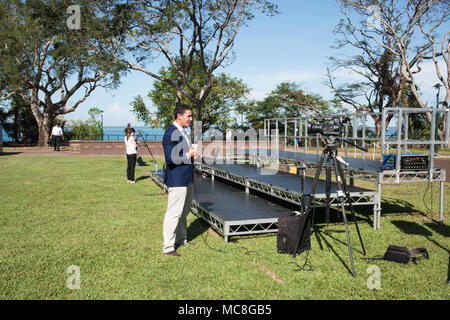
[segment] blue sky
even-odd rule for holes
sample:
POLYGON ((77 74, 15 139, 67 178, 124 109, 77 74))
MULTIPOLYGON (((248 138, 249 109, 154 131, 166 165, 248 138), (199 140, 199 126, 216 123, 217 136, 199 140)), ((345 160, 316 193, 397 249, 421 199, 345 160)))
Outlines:
MULTIPOLYGON (((284 81, 294 81, 300 83, 304 89, 311 93, 319 94, 326 99, 331 99, 331 90, 320 82, 324 81, 329 56, 336 54, 336 50, 330 48, 334 41, 335 37, 332 32, 342 15, 335 0, 321 0, 317 1, 303 0, 277 0, 281 14, 274 17, 259 15, 245 27, 239 31, 234 48, 236 56, 234 63, 224 68, 219 68, 217 72, 224 72, 233 77, 242 79, 252 90, 249 98, 262 99, 280 83, 284 81)), ((130 102, 139 94, 145 97, 147 105, 151 105, 151 101, 146 97, 147 93, 152 87, 153 79, 144 73, 133 71, 123 78, 121 86, 116 90, 108 92, 102 88, 96 89, 86 101, 74 112, 65 116, 67 120, 76 119, 84 120, 88 118, 87 110, 92 107, 97 107, 104 111, 104 126, 122 126, 129 122, 136 127, 143 124, 138 122, 130 111, 130 102)), ((426 94, 425 101, 434 101, 436 91, 431 87, 438 81, 432 69, 427 66, 421 76, 424 82, 431 85, 424 85, 423 89, 426 94)), ((156 71, 167 64, 161 59, 147 67, 151 70, 156 71)), ((337 75, 343 78, 353 78, 349 73, 342 72, 337 75)))

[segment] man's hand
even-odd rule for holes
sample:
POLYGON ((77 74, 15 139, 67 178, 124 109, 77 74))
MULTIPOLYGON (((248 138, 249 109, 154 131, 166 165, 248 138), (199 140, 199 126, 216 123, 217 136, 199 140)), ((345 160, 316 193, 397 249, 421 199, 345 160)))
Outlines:
POLYGON ((187 154, 188 158, 191 158, 195 156, 195 152, 194 148, 190 148, 190 149, 187 154))
POLYGON ((197 149, 195 149, 191 147, 191 148, 187 154, 188 158, 192 158, 197 159, 198 157, 196 150, 197 149))
POLYGON ((199 175, 204 179, 206 179, 208 175, 206 172, 201 171, 197 169, 196 168, 195 173, 199 175))

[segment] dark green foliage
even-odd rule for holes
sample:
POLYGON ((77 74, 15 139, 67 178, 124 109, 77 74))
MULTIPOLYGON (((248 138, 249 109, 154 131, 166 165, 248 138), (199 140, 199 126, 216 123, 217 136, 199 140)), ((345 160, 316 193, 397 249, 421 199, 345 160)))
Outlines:
POLYGON ((319 116, 329 115, 333 112, 335 108, 339 108, 339 105, 334 101, 329 102, 323 99, 320 95, 309 93, 302 89, 299 84, 292 82, 283 82, 265 98, 261 101, 253 101, 248 104, 245 111, 247 120, 254 129, 260 129, 264 127, 264 119, 285 118, 297 118, 301 116, 319 116))
MULTIPOLYGON (((232 125, 232 111, 236 110, 250 90, 242 80, 231 77, 223 73, 215 76, 215 80, 211 90, 202 109, 202 130, 203 132, 213 127, 223 132, 232 125)), ((148 96, 156 107, 156 112, 152 113, 148 110, 141 96, 136 97, 132 104, 132 110, 139 120, 153 126, 167 127, 174 121, 173 114, 177 92, 175 88, 166 82, 162 81, 155 81, 153 85, 153 89, 149 91, 148 96)), ((206 78, 199 63, 195 63, 192 67, 188 80, 189 86, 187 90, 193 95, 197 94, 205 84, 206 78)), ((162 68, 159 73, 165 78, 176 81, 176 70, 172 67, 166 68, 162 68)), ((192 105, 188 98, 185 97, 180 101, 188 105, 192 105)), ((194 113, 197 112, 197 107, 193 105, 194 113)))
POLYGON ((123 33, 129 26, 126 20, 132 12, 130 7, 120 1, 102 0, 93 2, 85 0, 70 1, 66 0, 30 0, 26 1, 9 0, 0 2, 0 37, 2 41, 0 48, 0 99, 8 99, 12 93, 16 93, 29 103, 39 128, 39 143, 43 145, 56 116, 72 112, 99 86, 114 88, 119 84, 119 80, 125 69, 125 65, 117 61, 116 57, 120 56, 124 53, 123 40, 123 33), (79 28, 73 28, 69 23, 76 13, 68 10, 71 5, 79 7, 79 28), (81 98, 75 95, 81 93, 81 98))
POLYGON ((102 124, 99 118, 101 111, 97 108, 91 108, 88 113, 91 118, 85 121, 77 120, 72 120, 66 124, 65 129, 66 133, 65 134, 67 140, 102 140, 102 124))

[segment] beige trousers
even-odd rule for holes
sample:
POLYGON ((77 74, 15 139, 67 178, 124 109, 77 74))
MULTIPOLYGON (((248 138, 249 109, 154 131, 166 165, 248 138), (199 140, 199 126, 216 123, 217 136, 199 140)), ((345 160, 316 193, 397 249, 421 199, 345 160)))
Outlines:
POLYGON ((163 245, 163 252, 166 253, 175 250, 175 245, 180 245, 187 242, 187 215, 189 214, 192 201, 192 195, 193 185, 191 184, 187 187, 172 187, 168 189, 168 202, 163 225, 163 236, 164 240, 163 245))

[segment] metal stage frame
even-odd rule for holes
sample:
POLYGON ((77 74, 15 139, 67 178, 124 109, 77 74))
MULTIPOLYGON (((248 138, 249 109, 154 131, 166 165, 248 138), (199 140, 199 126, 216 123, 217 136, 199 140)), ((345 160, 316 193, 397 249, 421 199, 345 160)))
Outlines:
MULTIPOLYGON (((374 143, 373 157, 377 143, 380 143, 381 159, 388 153, 390 146, 394 146, 396 157, 395 170, 383 170, 381 161, 366 158, 366 153, 362 151, 362 159, 349 157, 347 143, 343 142, 344 152, 343 159, 350 164, 342 166, 352 185, 354 179, 372 182, 377 184, 376 200, 377 204, 374 208, 374 229, 380 229, 381 211, 381 202, 382 184, 389 184, 427 182, 440 182, 440 190, 439 220, 442 224, 444 219, 443 212, 444 186, 446 179, 446 169, 434 168, 435 146, 448 144, 450 131, 450 109, 393 108, 385 108, 379 113, 371 113, 367 112, 333 115, 339 117, 350 117, 350 122, 344 125, 343 137, 352 140, 366 147, 366 142, 374 143), (408 145, 424 145, 429 146, 429 152, 430 166, 428 170, 418 171, 406 171, 400 170, 400 156, 401 152, 408 153, 408 145), (424 114, 431 113, 431 123, 430 136, 423 139, 410 139, 412 134, 408 125, 410 117, 414 114, 424 114), (381 125, 381 138, 368 137, 367 122, 374 116, 381 116, 381 123, 385 124, 388 118, 396 124, 390 128, 396 128, 395 138, 387 135, 388 126, 381 125), (436 133, 437 119, 439 115, 444 118, 445 125, 444 141, 436 140, 436 133), (349 124, 351 124, 352 134, 349 134, 349 124)), ((320 134, 312 135, 308 134, 308 125, 314 122, 317 118, 292 118, 264 119, 264 134, 268 148, 272 139, 283 140, 285 151, 277 150, 270 155, 270 150, 235 150, 233 156, 237 159, 247 159, 251 162, 262 165, 274 162, 300 168, 305 167, 313 169, 317 168, 320 155, 320 134), (308 153, 308 142, 316 140, 316 154, 308 153), (297 140, 303 139, 304 147, 304 153, 297 152, 297 140), (294 143, 294 152, 286 152, 287 144, 291 139, 294 143), (280 127, 285 130, 283 134, 279 134, 280 127)))
MULTIPOLYGON (((210 165, 202 163, 203 164, 196 164, 197 168, 212 175, 212 180, 216 176, 244 187, 246 192, 249 193, 251 189, 268 195, 300 206, 302 205, 302 197, 310 191, 314 179, 305 176, 301 177, 284 172, 276 170, 269 174, 261 174, 261 170, 257 166, 241 164, 214 164, 210 165), (278 181, 274 181, 275 176, 278 181)), ((370 190, 348 186, 353 206, 364 205, 377 206, 376 192, 370 190)), ((326 202, 325 187, 325 181, 319 181, 318 190, 311 207, 325 207, 326 202)), ((332 183, 330 197, 330 206, 338 206, 341 205, 337 202, 336 183, 332 183)), ((269 171, 272 169, 264 169, 269 171)))
MULTIPOLYGON (((270 233, 274 233, 278 231, 278 218, 292 213, 292 210, 270 202, 220 182, 209 179, 206 180, 194 178, 194 184, 200 191, 198 194, 193 196, 191 210, 195 215, 204 220, 217 232, 223 236, 226 243, 231 236, 237 236, 270 233)), ((163 178, 163 174, 154 171, 150 171, 150 178, 162 189, 167 192, 168 188, 164 185, 163 178)), ((197 193, 198 189, 193 192, 197 193)))
MULTIPOLYGON (((302 205, 302 195, 311 190, 313 179, 305 176, 303 180, 298 176, 279 171, 269 175, 261 175, 260 169, 255 166, 240 164, 231 164, 225 165, 215 164, 211 165, 203 164, 196 164, 196 168, 211 174, 211 183, 216 183, 216 178, 241 186, 244 191, 232 186, 222 187, 221 191, 216 191, 216 196, 206 196, 212 192, 202 187, 199 192, 195 191, 199 198, 193 197, 191 210, 195 214, 205 220, 214 229, 224 236, 226 243, 230 236, 266 233, 278 231, 277 221, 280 216, 293 213, 291 209, 274 204, 269 200, 260 198, 250 193, 250 190, 254 190, 272 198, 276 198, 295 205, 300 209, 302 205), (223 209, 224 205, 219 205, 220 212, 215 212, 212 204, 219 202, 225 202, 230 193, 233 193, 233 200, 242 204, 247 201, 246 197, 252 197, 250 202, 254 203, 255 209, 247 202, 247 209, 230 219, 230 214, 223 209), (252 211, 258 211, 259 215, 249 218, 248 205, 252 211), (282 215, 273 213, 282 211, 282 215), (277 183, 273 182, 275 175, 277 183), (206 202, 210 205, 201 205, 206 202), (256 202, 263 202, 261 205, 256 202), (265 212, 268 208, 270 212, 265 212)), ((376 207, 377 203, 376 193, 370 190, 349 186, 351 199, 354 206, 368 205, 376 207)), ((326 207, 325 182, 320 180, 315 199, 311 207, 326 207)), ((167 192, 167 188, 163 182, 163 174, 150 171, 150 178, 161 188, 167 192)), ((331 183, 330 206, 340 206, 337 202, 336 183, 331 183)), ((205 182, 200 179, 195 179, 195 185, 205 182)), ((231 210, 243 210, 238 205, 231 210)), ((219 187, 223 184, 219 181, 219 187)))

